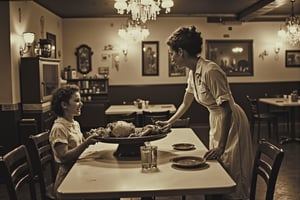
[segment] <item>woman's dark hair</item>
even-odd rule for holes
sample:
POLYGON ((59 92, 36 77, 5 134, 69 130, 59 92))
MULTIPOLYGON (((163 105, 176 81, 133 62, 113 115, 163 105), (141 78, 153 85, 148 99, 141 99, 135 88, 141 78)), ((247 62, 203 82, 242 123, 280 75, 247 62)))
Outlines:
POLYGON ((167 39, 167 44, 170 48, 176 52, 178 52, 179 48, 183 48, 182 49, 187 51, 190 55, 190 56, 194 56, 197 57, 202 51, 202 46, 203 40, 201 36, 201 32, 197 32, 195 26, 190 26, 192 27, 181 27, 174 31, 171 36, 167 39))
POLYGON ((61 102, 69 103, 69 101, 74 93, 81 91, 77 85, 67 84, 55 90, 52 95, 51 106, 51 110, 58 116, 62 117, 64 113, 64 111, 61 105, 61 102))

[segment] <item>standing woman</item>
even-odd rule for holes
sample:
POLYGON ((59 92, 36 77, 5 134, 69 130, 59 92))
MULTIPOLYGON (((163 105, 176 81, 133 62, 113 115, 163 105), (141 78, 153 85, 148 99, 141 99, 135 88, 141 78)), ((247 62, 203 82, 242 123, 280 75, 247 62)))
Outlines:
POLYGON ((167 124, 171 125, 187 111, 194 99, 200 104, 206 107, 209 112, 209 123, 210 127, 209 136, 209 151, 204 155, 208 159, 218 159, 237 184, 235 192, 228 195, 222 195, 222 199, 247 199, 249 196, 252 168, 253 158, 252 143, 249 125, 247 116, 240 106, 236 104, 230 90, 226 75, 222 69, 215 63, 200 56, 203 41, 200 32, 197 32, 195 26, 189 27, 182 27, 178 29, 168 38, 167 43, 172 62, 179 66, 188 68, 189 72, 186 91, 182 102, 177 111, 169 120, 162 122, 157 122, 163 125, 167 124))
POLYGON ((79 116, 81 113, 81 109, 83 105, 81 99, 79 87, 75 85, 66 85, 62 87, 57 89, 53 94, 51 104, 51 109, 57 116, 57 117, 51 130, 49 138, 56 163, 58 163, 59 167, 54 186, 55 195, 58 187, 80 155, 88 146, 97 142, 95 138, 96 135, 91 135, 85 139, 81 131, 80 126, 78 122, 74 120, 74 116, 79 116))

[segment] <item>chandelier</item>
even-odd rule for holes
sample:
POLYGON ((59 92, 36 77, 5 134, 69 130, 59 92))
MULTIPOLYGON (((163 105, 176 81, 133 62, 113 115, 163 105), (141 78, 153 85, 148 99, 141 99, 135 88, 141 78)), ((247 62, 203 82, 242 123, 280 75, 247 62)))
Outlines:
POLYGON ((126 9, 126 12, 128 15, 131 11, 133 21, 134 20, 139 20, 143 22, 144 23, 148 20, 156 20, 156 16, 159 15, 160 10, 161 10, 160 6, 165 9, 165 13, 169 13, 174 4, 173 0, 115 0, 114 8, 116 8, 118 12, 118 14, 124 14, 126 9))
POLYGON ((287 40, 291 45, 295 46, 300 40, 300 20, 294 13, 294 4, 295 0, 291 0, 292 6, 291 10, 291 14, 286 20, 285 27, 281 27, 279 31, 278 30, 278 35, 282 38, 287 40))
POLYGON ((138 42, 143 40, 149 36, 149 31, 145 24, 141 23, 140 21, 132 20, 128 20, 126 25, 124 26, 123 24, 122 26, 118 31, 119 36, 127 41, 138 42))

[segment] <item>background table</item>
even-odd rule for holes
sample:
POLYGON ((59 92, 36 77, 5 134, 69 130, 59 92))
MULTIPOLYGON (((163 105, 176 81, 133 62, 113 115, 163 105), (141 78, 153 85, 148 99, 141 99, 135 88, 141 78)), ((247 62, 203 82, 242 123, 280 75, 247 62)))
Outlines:
POLYGON ((131 114, 129 113, 135 112, 138 114, 142 114, 144 110, 145 111, 156 112, 166 111, 169 110, 171 114, 172 113, 176 112, 176 108, 175 105, 171 104, 151 104, 147 107, 149 108, 142 108, 140 109, 136 107, 138 106, 132 105, 111 105, 105 112, 106 115, 112 115, 127 114, 131 114))
POLYGON ((300 142, 300 138, 297 138, 296 135, 296 130, 295 126, 296 120, 296 107, 299 107, 300 105, 299 99, 297 102, 292 102, 286 99, 282 98, 260 98, 259 101, 263 103, 264 103, 281 107, 288 107, 290 108, 291 118, 290 122, 291 130, 290 128, 291 132, 290 134, 291 136, 292 137, 282 138, 280 142, 282 144, 289 142, 294 142, 292 141, 300 142))
POLYGON ((136 114, 136 125, 139 127, 144 126, 143 115, 143 111, 154 112, 160 112, 169 111, 171 115, 172 114, 176 112, 176 108, 175 105, 171 104, 150 104, 147 108, 143 107, 144 108, 138 108, 137 106, 133 105, 111 105, 105 112, 107 119, 108 122, 114 121, 119 118, 120 118, 120 115, 126 115, 131 114, 135 112, 136 114))
POLYGON ((58 189, 59 199, 81 199, 85 198, 89 199, 110 198, 150 196, 166 196, 196 194, 216 194, 232 192, 235 188, 235 183, 223 168, 217 161, 208 161, 206 167, 186 170, 174 167, 169 160, 175 157, 184 155, 199 156, 203 156, 207 149, 192 130, 188 128, 176 128, 164 138, 150 143, 158 146, 158 171, 147 173, 141 171, 141 165, 139 160, 132 161, 118 160, 113 156, 118 144, 100 143, 91 146, 86 150, 75 164, 58 189), (172 149, 172 144, 179 143, 192 143, 196 146, 196 150, 186 151, 180 151, 172 149))

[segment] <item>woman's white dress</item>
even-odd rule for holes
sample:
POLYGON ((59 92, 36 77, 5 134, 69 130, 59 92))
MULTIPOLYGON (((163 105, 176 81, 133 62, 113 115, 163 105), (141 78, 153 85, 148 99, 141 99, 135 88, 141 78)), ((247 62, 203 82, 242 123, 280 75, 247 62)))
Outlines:
POLYGON ((209 112, 209 122, 210 126, 209 139, 209 148, 211 149, 218 146, 222 127, 221 126, 221 120, 224 115, 223 109, 220 105, 223 101, 228 101, 232 110, 232 116, 230 129, 224 154, 222 155, 220 159, 224 167, 237 184, 236 191, 227 196, 230 199, 248 199, 249 195, 253 161, 253 149, 251 136, 248 119, 245 113, 240 106, 235 103, 228 83, 226 75, 222 69, 218 65, 213 62, 208 60, 204 60, 200 58, 197 64, 195 72, 191 71, 189 72, 187 92, 193 93, 196 101, 207 108, 209 112))

